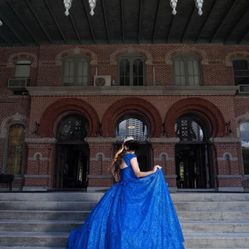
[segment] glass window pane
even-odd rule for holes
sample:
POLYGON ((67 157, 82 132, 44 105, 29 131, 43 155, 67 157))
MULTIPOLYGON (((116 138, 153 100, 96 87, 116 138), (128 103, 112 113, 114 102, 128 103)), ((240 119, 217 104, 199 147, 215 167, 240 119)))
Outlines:
POLYGON ((128 59, 122 59, 119 64, 119 70, 120 76, 119 74, 120 81, 120 85, 129 85, 130 83, 130 64, 128 59))
POLYGON ((74 64, 73 60, 69 59, 64 62, 64 84, 67 85, 73 85, 74 81, 74 64))
POLYGON ((14 174, 21 174, 22 164, 23 159, 24 139, 24 128, 22 125, 16 124, 17 125, 12 125, 9 130, 8 145, 8 150, 7 173, 14 174))
POLYGON ((174 64, 175 77, 175 81, 176 85, 184 85, 185 83, 185 78, 184 65, 184 61, 179 59, 177 59, 174 64))
POLYGON ((65 59, 64 64, 63 70, 64 70, 63 74, 64 76, 63 81, 64 85, 87 85, 88 81, 88 61, 83 58, 84 59, 80 58, 75 57, 77 58, 69 58, 65 59))
POLYGON ((140 59, 136 59, 133 63, 133 85, 143 85, 143 61, 140 59))
POLYGON ((87 134, 88 127, 88 123, 86 119, 84 117, 77 115, 70 115, 66 117, 59 123, 59 125, 57 131, 57 137, 58 141, 83 141, 87 134))
POLYGON ((199 66, 198 61, 197 61, 193 59, 189 59, 187 63, 188 73, 187 71, 188 79, 188 85, 199 85, 199 66))
POLYGON ((234 76, 234 80, 236 84, 249 84, 249 61, 247 60, 234 60, 233 62, 234 76))
POLYGON ((246 60, 234 60, 233 62, 233 66, 234 70, 247 70, 249 69, 248 65, 248 61, 246 60))
POLYGON ((241 140, 242 152, 243 156, 244 168, 245 174, 249 175, 249 122, 245 122, 240 124, 240 134, 241 140))
POLYGON ((88 63, 84 60, 79 60, 76 65, 78 70, 77 73, 77 81, 78 85, 85 85, 87 84, 88 76, 88 63))
POLYGON ((15 78, 28 78, 30 77, 30 73, 31 63, 30 61, 18 61, 15 66, 15 78))
POLYGON ((175 81, 176 85, 199 85, 200 77, 199 63, 196 59, 190 58, 186 58, 182 57, 184 58, 179 58, 175 59, 174 63, 174 67, 175 81))
POLYGON ((193 67, 194 64, 192 60, 188 60, 187 63, 187 71, 188 75, 192 76, 194 73, 194 65, 193 67))
POLYGON ((245 123, 241 123, 240 126, 240 131, 242 146, 249 147, 249 122, 243 122, 245 123))
POLYGON ((148 129, 146 124, 141 120, 137 118, 129 117, 130 118, 125 118, 121 120, 118 124, 116 128, 116 135, 118 138, 118 140, 123 140, 125 137, 132 136, 136 139, 139 140, 144 140, 147 138, 148 134, 148 129))
POLYGON ((182 117, 177 120, 176 125, 176 132, 177 136, 182 140, 180 141, 203 141, 204 137, 204 133, 203 129, 200 124, 195 121, 191 116, 187 117, 182 117))

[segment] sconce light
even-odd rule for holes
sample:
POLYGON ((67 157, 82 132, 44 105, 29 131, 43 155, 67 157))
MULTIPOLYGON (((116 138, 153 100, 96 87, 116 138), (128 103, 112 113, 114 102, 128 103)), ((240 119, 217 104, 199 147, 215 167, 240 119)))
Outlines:
POLYGON ((231 134, 232 133, 231 126, 231 121, 227 122, 225 124, 226 131, 226 134, 231 134))

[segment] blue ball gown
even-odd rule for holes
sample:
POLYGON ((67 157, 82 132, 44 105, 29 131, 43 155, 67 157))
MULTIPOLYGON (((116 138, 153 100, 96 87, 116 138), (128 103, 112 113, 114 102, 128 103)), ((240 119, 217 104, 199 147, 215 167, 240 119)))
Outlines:
POLYGON ((115 184, 107 191, 87 218, 84 224, 71 232, 68 239, 67 249, 184 249, 184 240, 180 224, 165 181, 162 170, 158 169, 154 174, 141 178, 137 178, 132 169, 130 161, 135 155, 128 153, 124 155, 123 159, 128 167, 121 170, 121 178, 119 182, 115 184))

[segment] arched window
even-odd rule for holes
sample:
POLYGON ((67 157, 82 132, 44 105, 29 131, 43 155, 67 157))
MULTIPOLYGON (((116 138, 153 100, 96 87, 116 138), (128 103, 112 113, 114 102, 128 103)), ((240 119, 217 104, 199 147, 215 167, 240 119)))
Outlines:
POLYGON ((248 122, 244 122, 240 124, 240 132, 241 142, 243 158, 244 166, 244 170, 245 174, 249 175, 249 120, 248 122))
POLYGON ((205 129, 200 121, 193 116, 189 115, 185 116, 183 116, 177 119, 176 125, 175 127, 176 131, 176 135, 181 139, 181 141, 195 142, 199 142, 206 141, 208 136, 208 132, 207 129, 205 129))
POLYGON ((86 136, 87 136, 88 124, 87 120, 83 117, 79 115, 75 114, 73 114, 65 117, 59 124, 57 131, 57 138, 59 142, 78 141, 83 141, 86 136))
POLYGON ((89 63, 87 59, 86 58, 78 57, 68 57, 64 59, 63 64, 63 85, 66 86, 77 86, 88 85, 89 73, 89 63))
POLYGON ((176 56, 178 57, 174 58, 174 64, 173 62, 174 68, 174 75, 175 85, 184 86, 193 86, 200 85, 200 65, 199 60, 195 59, 197 58, 182 56, 176 56))
POLYGON ((7 173, 12 174, 18 175, 22 174, 23 155, 24 151, 24 126, 19 124, 15 124, 10 126, 9 130, 8 143, 8 150, 7 157, 8 155, 7 162, 7 173))
POLYGON ((237 60, 233 60, 234 79, 236 85, 238 85, 249 84, 249 59, 235 59, 237 60))
POLYGON ((117 125, 116 130, 116 135, 118 139, 118 140, 122 140, 125 138, 129 136, 132 136, 136 139, 142 141, 146 140, 148 136, 148 128, 144 121, 141 119, 134 116, 123 116, 125 117, 121 118, 117 125))
POLYGON ((144 84, 144 60, 142 57, 132 56, 130 57, 121 57, 119 61, 119 84, 125 86, 132 85, 136 86, 140 86, 144 84))

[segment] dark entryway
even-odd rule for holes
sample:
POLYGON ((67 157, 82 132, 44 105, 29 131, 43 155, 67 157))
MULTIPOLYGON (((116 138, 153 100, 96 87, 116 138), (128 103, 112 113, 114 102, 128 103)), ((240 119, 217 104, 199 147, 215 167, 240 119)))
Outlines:
POLYGON ((88 124, 85 118, 77 114, 67 116, 59 123, 57 131, 57 139, 58 141, 56 151, 56 158, 55 181, 55 189, 83 189, 87 187, 87 177, 89 169, 89 146, 84 140, 87 134, 88 124))
POLYGON ((177 188, 183 188, 187 189, 214 188, 214 178, 213 155, 213 146, 208 140, 210 132, 208 125, 205 125, 202 120, 195 115, 185 115, 180 117, 177 121, 176 126, 176 135, 180 138, 180 142, 176 145, 175 152, 176 167, 177 181, 177 188))
POLYGON ((211 163, 209 159, 210 155, 210 150, 208 144, 177 144, 176 147, 176 160, 177 182, 177 188, 194 188, 192 189, 200 188, 209 188, 213 187, 213 180, 211 176, 211 163))
POLYGON ((89 149, 87 144, 78 145, 69 144, 65 145, 57 145, 57 161, 56 184, 56 188, 62 188, 66 189, 75 188, 87 188, 87 178, 89 159, 89 149))

